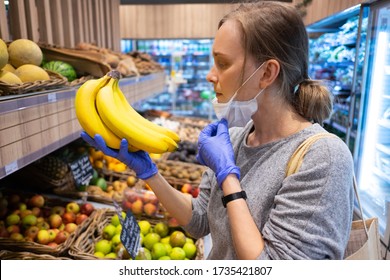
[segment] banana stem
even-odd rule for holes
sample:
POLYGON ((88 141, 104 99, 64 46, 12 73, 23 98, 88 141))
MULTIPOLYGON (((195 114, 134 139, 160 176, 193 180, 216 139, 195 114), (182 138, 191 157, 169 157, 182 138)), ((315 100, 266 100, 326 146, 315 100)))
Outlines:
POLYGON ((108 76, 116 80, 119 80, 121 77, 121 73, 119 71, 115 70, 112 70, 108 72, 107 75, 108 76))

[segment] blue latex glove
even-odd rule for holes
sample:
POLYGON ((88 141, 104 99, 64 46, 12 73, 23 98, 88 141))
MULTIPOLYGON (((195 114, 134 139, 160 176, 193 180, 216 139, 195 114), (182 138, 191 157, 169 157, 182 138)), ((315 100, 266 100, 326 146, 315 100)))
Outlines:
POLYGON ((197 160, 202 164, 207 166, 213 170, 216 175, 216 177, 219 187, 221 188, 223 182, 229 174, 235 174, 239 180, 240 176, 240 169, 236 166, 235 161, 233 148, 230 139, 228 128, 228 122, 223 118, 221 121, 215 122, 210 124, 203 129, 199 135, 197 160))
POLYGON ((144 151, 130 152, 128 150, 128 141, 122 138, 119 150, 112 149, 107 146, 102 136, 97 134, 95 135, 94 139, 90 137, 84 130, 81 134, 81 138, 92 146, 101 151, 106 155, 113 157, 119 160, 125 164, 130 168, 136 172, 137 177, 144 180, 149 178, 158 173, 157 167, 150 157, 148 153, 144 151))

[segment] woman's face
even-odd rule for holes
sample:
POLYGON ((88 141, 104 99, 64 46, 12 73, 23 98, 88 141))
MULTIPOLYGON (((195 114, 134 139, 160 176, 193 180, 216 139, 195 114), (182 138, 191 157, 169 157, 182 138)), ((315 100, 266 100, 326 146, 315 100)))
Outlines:
MULTIPOLYGON (((241 86, 241 83, 255 71, 256 67, 252 60, 248 57, 244 68, 245 55, 245 51, 242 45, 242 38, 239 24, 233 20, 228 20, 220 27, 216 34, 213 46, 213 50, 214 64, 207 76, 206 79, 214 85, 214 90, 219 103, 224 103, 228 102, 237 89, 241 86), (244 73, 244 78, 242 78, 242 73, 244 73)), ((257 72, 256 75, 249 80, 240 90, 235 99, 240 101, 244 100, 248 100, 253 97, 255 93, 259 90, 256 76, 259 77, 257 72)))

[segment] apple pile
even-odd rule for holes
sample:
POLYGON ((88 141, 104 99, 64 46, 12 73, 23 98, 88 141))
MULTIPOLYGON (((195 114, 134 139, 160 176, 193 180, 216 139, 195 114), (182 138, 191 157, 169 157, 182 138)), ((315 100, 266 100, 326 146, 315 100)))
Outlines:
POLYGON ((149 190, 129 188, 126 188, 123 193, 122 208, 124 211, 131 210, 134 215, 139 216, 144 215, 148 217, 155 217, 159 215, 160 206, 159 201, 156 196, 153 192, 149 190))
POLYGON ((48 200, 43 195, 37 194, 27 197, 22 196, 24 195, 14 193, 5 196, 1 195, 0 206, 0 238, 8 238, 17 241, 26 241, 35 242, 44 245, 50 246, 54 248, 60 244, 65 242, 72 233, 76 231, 77 227, 83 223, 90 216, 94 210, 94 206, 89 203, 79 204, 73 201, 58 205, 49 206, 48 200))
MULTIPOLYGON (((154 225, 147 220, 139 220, 141 246, 142 246, 135 259, 138 260, 178 260, 193 259, 196 257, 197 249, 193 239, 187 235, 177 227, 176 221, 173 218, 167 222, 161 221, 154 225)), ((109 223, 104 226, 100 234, 100 239, 94 245, 94 256, 100 259, 132 259, 122 243, 120 239, 122 228, 117 213, 111 219, 109 223)), ((126 216, 125 212, 121 212, 124 219, 126 216)))

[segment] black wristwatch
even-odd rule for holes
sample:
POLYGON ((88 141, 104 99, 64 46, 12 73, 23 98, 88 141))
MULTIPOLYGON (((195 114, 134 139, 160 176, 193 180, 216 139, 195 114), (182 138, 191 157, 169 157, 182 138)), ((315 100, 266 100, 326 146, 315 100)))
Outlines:
POLYGON ((241 198, 245 200, 247 199, 247 196, 245 191, 240 191, 242 192, 238 192, 230 194, 221 198, 222 200, 223 206, 226 208, 227 203, 234 200, 238 199, 242 199, 241 198))

